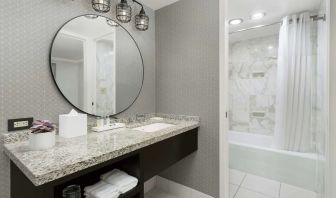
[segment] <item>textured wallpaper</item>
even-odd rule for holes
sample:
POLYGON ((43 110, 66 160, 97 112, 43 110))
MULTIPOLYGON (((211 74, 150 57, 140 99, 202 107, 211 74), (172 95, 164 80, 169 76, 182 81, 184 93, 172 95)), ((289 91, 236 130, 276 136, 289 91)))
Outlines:
MULTIPOLYGON (((90 4, 90 0, 31 0, 27 1, 17 0, 2 1, 0 9, 0 133, 5 133, 7 126, 7 119, 31 116, 35 118, 51 119, 53 121, 57 122, 59 114, 68 113, 71 107, 62 97, 53 83, 49 69, 49 50, 53 37, 62 24, 76 16, 88 13, 94 13, 90 4)), ((135 30, 134 23, 129 23, 126 27, 138 43, 143 55, 145 66, 145 77, 144 86, 140 96, 135 103, 125 114, 155 112, 155 22, 154 11, 147 8, 146 11, 150 18, 150 28, 147 32, 142 32, 135 30)), ((9 161, 2 151, 2 147, 0 145, 0 198, 9 198, 9 161)), ((114 18, 114 14, 110 13, 106 15, 114 18)))
POLYGON ((218 0, 207 1, 205 0, 183 0, 156 11, 156 36, 157 70, 156 75, 157 88, 156 92, 157 100, 157 112, 178 114, 197 115, 201 117, 201 125, 199 133, 199 147, 198 152, 181 161, 163 173, 162 176, 200 191, 212 196, 218 197, 219 191, 219 24, 219 13, 218 8, 219 4, 218 0))

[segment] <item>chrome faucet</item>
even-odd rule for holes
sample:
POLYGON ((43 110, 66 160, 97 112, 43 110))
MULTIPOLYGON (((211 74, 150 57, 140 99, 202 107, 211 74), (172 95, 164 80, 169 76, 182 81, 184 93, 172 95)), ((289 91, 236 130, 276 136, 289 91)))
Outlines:
POLYGON ((145 115, 143 114, 136 114, 136 121, 143 122, 145 121, 145 115))

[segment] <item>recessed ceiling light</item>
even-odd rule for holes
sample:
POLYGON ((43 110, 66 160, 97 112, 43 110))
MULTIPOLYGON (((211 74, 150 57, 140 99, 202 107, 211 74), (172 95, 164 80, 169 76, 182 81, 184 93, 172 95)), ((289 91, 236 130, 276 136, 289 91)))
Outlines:
POLYGON ((258 13, 254 13, 251 17, 252 20, 258 20, 263 18, 266 14, 262 12, 256 12, 258 13))
POLYGON ((237 19, 231 19, 229 22, 230 25, 237 25, 243 22, 243 19, 239 19, 241 18, 237 19))

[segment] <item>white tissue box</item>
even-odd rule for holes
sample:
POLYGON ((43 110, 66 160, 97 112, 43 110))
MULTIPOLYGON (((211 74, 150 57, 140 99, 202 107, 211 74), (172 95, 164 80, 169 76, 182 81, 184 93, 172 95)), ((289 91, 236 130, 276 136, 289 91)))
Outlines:
POLYGON ((87 135, 87 115, 85 114, 75 113, 71 113, 69 114, 59 115, 59 136, 62 137, 66 138, 70 138, 87 135))

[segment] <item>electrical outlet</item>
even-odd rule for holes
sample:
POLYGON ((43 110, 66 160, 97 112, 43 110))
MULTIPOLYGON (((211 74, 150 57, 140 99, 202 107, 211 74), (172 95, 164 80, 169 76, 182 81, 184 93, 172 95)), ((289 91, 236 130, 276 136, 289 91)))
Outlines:
POLYGON ((14 128, 28 127, 29 126, 29 122, 27 121, 16 121, 18 122, 14 122, 14 128))
POLYGON ((28 129, 32 126, 33 120, 33 118, 20 118, 18 119, 9 119, 8 122, 8 131, 14 131, 28 129))

